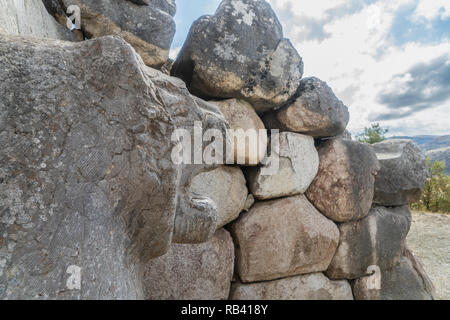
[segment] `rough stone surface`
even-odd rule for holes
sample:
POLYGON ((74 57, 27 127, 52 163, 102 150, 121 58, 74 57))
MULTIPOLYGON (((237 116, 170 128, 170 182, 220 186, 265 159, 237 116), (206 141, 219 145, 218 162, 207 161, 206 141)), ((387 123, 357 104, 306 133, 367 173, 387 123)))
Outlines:
POLYGON ((410 140, 388 140, 372 145, 375 151, 381 167, 375 183, 375 187, 374 202, 380 205, 389 206, 399 206, 413 203, 420 200, 428 174, 428 170, 425 155, 419 148, 416 143, 410 140))
POLYGON ((176 1, 174 0, 128 0, 135 4, 140 5, 154 6, 168 13, 173 16, 176 12, 176 1))
POLYGON ((408 206, 392 208, 378 207, 371 209, 369 216, 359 221, 345 223, 339 224, 340 237, 339 246, 335 255, 326 273, 331 279, 355 279, 364 276, 368 274, 368 268, 372 266, 377 266, 382 270, 388 270, 394 267, 399 261, 404 251, 405 245, 405 240, 411 224, 411 213, 408 206))
POLYGON ((244 207, 244 209, 243 210, 247 212, 250 210, 255 203, 255 201, 254 196, 250 193, 249 193, 246 200, 244 207))
POLYGON ((335 95, 330 87, 324 82, 314 77, 302 79, 296 95, 296 99, 291 103, 276 111, 270 112, 264 117, 264 121, 268 129, 277 129, 301 133, 317 137, 330 137, 339 135, 343 133, 349 121, 349 114, 348 109, 335 95))
POLYGON ((6 33, 14 35, 32 36, 34 37, 55 39, 73 41, 74 38, 70 30, 60 25, 47 11, 42 1, 32 0, 0 0, 0 27, 6 33))
MULTIPOLYGON (((257 168, 252 168, 248 170, 247 178, 250 190, 254 197, 260 200, 264 200, 306 193, 305 192, 308 188, 317 174, 319 166, 319 158, 318 153, 314 145, 314 140, 312 137, 294 133, 286 132, 280 133, 279 148, 279 168, 275 174, 267 175, 263 175, 264 166, 257 168)), ((275 150, 272 151, 277 154, 275 150)))
POLYGON ((335 137, 338 138, 352 140, 353 140, 351 133, 347 130, 346 129, 343 133, 335 137))
POLYGON ((238 98, 246 100, 254 107, 257 112, 262 112, 279 107, 295 94, 303 73, 303 61, 288 39, 283 39, 282 27, 269 4, 263 0, 223 0, 216 11, 214 16, 203 16, 194 22, 187 39, 172 69, 172 75, 182 78, 194 94, 206 98, 238 98))
POLYGON ((352 290, 350 285, 347 280, 331 281, 321 273, 310 274, 298 276, 271 281, 258 283, 246 284, 239 283, 233 284, 230 297, 233 300, 353 300, 352 290))
POLYGON ((428 291, 426 286, 430 285, 424 281, 429 281, 424 273, 421 273, 421 269, 417 269, 418 264, 416 260, 410 255, 407 257, 402 257, 401 262, 390 270, 385 271, 381 270, 381 280, 378 287, 372 285, 370 277, 364 277, 356 280, 353 285, 353 291, 356 300, 432 300, 434 295, 433 291, 428 291))
POLYGON ((254 142, 250 139, 234 139, 234 163, 240 165, 256 165, 261 162, 265 156, 267 148, 267 144, 268 140, 266 131, 263 123, 250 104, 242 100, 234 99, 227 99, 229 100, 215 101, 209 101, 216 104, 230 125, 230 128, 236 130, 243 130, 243 136, 250 131, 257 133, 257 137, 254 142), (237 155, 245 155, 244 159, 242 159, 237 155))
POLYGON ((266 281, 288 276, 317 272, 326 270, 335 252, 339 239, 339 233, 335 224, 317 211, 304 196, 299 196, 264 202, 256 203, 248 213, 244 213, 231 227, 232 233, 236 246, 236 259, 237 268, 240 278, 243 282, 266 281))
POLYGON ((148 0, 148 5, 144 4, 137 4, 130 1, 118 0, 103 1, 93 0, 62 0, 65 8, 71 5, 79 5, 81 12, 81 19, 82 29, 88 37, 100 37, 108 35, 117 35, 121 37, 133 46, 136 51, 140 54, 145 64, 152 67, 161 67, 168 59, 169 50, 175 33, 175 23, 173 19, 176 9, 174 0, 148 0))
MULTIPOLYGON (((229 156, 225 149, 219 157, 214 157, 213 164, 184 164, 182 168, 179 182, 177 208, 174 227, 173 242, 182 243, 198 244, 206 241, 212 237, 217 229, 219 220, 217 214, 220 207, 211 198, 197 194, 190 188, 192 180, 199 174, 213 170, 226 161, 229 156)), ((197 106, 204 110, 203 120, 198 123, 198 119, 192 119, 191 111, 185 106, 187 102, 170 95, 166 98, 177 106, 177 115, 181 115, 192 120, 178 125, 176 129, 184 129, 190 135, 185 139, 192 139, 195 135, 196 130, 194 126, 200 124, 202 129, 197 132, 204 137, 209 130, 215 131, 221 137, 226 137, 226 132, 229 128, 228 124, 216 106, 208 103, 194 96, 189 96, 197 106)), ((185 152, 183 148, 191 149, 189 163, 196 161, 195 151, 196 147, 192 145, 187 146, 178 140, 179 143, 173 150, 172 154, 178 154, 178 147, 181 146, 183 157, 185 152)), ((200 163, 206 160, 203 156, 217 152, 215 148, 210 149, 211 141, 204 141, 201 154, 202 158, 200 163)), ((224 138, 224 146, 228 143, 227 138, 224 138)), ((185 140, 184 136, 181 140, 185 140)))
POLYGON ((337 222, 345 222, 364 218, 368 213, 371 207, 373 197, 375 177, 379 168, 379 165, 374 152, 369 145, 349 140, 337 139, 331 139, 324 142, 320 145, 319 152, 320 163, 319 166, 319 172, 306 193, 309 200, 325 215, 329 218, 337 222))
POLYGON ((171 160, 172 142, 170 138, 175 128, 192 125, 194 121, 201 121, 205 127, 226 128, 226 123, 215 106, 200 102, 192 97, 181 80, 167 76, 153 69, 146 67, 130 45, 118 37, 106 37, 78 43, 0 35, 0 146, 0 238, 2 245, 0 252, 0 299, 28 299, 132 299, 142 297, 142 288, 138 272, 141 263, 166 253, 171 243, 177 197, 186 198, 178 189, 180 170, 171 160), (79 290, 76 282, 78 270, 82 281, 79 290))
POLYGON ((436 299, 436 288, 433 283, 433 282, 425 270, 422 263, 416 255, 415 255, 406 245, 404 254, 406 259, 410 262, 415 271, 421 279, 423 282, 423 286, 427 293, 434 299, 436 299))
POLYGON ((205 243, 193 245, 183 244, 173 244, 167 254, 163 256, 150 261, 145 267, 144 278, 144 291, 146 299, 155 300, 221 300, 228 299, 233 272, 234 264, 234 247, 232 239, 228 232, 223 229, 219 229, 212 239, 205 243))
POLYGON ((244 208, 246 203, 248 191, 247 192, 246 181, 241 169, 238 167, 223 166, 210 171, 203 172, 193 177, 190 187, 190 192, 195 195, 204 196, 211 199, 217 205, 217 228, 220 228, 237 218, 244 208))

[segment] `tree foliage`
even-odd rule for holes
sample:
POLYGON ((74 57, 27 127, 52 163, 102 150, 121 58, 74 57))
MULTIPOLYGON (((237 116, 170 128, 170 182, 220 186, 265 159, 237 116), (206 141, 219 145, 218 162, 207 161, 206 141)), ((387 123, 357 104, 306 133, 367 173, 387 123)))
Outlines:
POLYGON ((432 212, 450 213, 450 176, 445 174, 445 163, 438 161, 431 163, 431 159, 427 158, 427 161, 429 169, 429 177, 427 180, 421 200, 411 206, 413 209, 420 210, 424 210, 432 212))
POLYGON ((376 124, 372 124, 370 128, 365 128, 361 133, 357 135, 357 140, 360 142, 372 144, 380 142, 386 140, 386 136, 385 136, 388 131, 389 130, 384 128, 378 123, 374 123, 376 124))

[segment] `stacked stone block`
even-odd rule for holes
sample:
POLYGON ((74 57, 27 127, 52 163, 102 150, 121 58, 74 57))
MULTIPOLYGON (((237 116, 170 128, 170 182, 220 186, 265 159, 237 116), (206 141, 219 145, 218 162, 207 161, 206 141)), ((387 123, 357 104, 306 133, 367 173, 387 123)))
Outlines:
POLYGON ((284 39, 282 27, 269 4, 263 0, 223 0, 214 15, 202 17, 195 22, 169 76, 146 66, 158 68, 165 64, 174 30, 175 3, 171 0, 119 1, 104 2, 87 0, 61 1, 43 0, 48 11, 62 24, 66 5, 76 3, 82 10, 84 34, 93 40, 75 43, 12 36, 9 25, 0 25, 0 53, 8 59, 0 60, 0 73, 6 81, 0 85, 0 94, 6 98, 0 104, 0 138, 5 147, 0 152, 0 210, 0 298, 128 299, 319 299, 340 300, 363 299, 434 299, 434 290, 420 263, 404 244, 412 221, 408 205, 420 197, 428 173, 423 155, 412 141, 392 140, 370 146, 352 140, 346 129, 349 119, 348 109, 326 83, 314 77, 303 78, 303 61, 288 39, 284 39), (224 132, 226 128, 267 130, 253 145, 244 145, 245 157, 233 165, 178 166, 170 162, 170 134, 179 127, 192 127, 195 121, 224 132), (263 175, 270 146, 270 130, 279 130, 279 167, 273 175, 263 175), (67 287, 66 269, 80 265, 81 285, 67 287), (154 25, 163 25, 165 30, 155 35, 154 25), (131 14, 136 20, 122 18, 131 14))

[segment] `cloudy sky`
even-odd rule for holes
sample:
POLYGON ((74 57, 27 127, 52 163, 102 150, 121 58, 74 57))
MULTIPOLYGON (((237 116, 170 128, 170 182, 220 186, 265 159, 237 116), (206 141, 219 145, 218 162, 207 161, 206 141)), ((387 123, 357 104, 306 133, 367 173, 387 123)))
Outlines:
MULTIPOLYGON (((392 135, 450 134, 450 0, 268 0, 277 14, 283 26, 285 37, 290 39, 304 60, 305 66, 305 76, 316 76, 327 82, 334 90, 337 96, 349 107, 351 116, 349 128, 353 134, 375 122, 389 128, 392 135)), ((177 31, 172 48, 171 56, 175 56, 184 41, 193 21, 204 14, 213 14, 220 0, 177 0, 178 11, 176 17, 177 31)))

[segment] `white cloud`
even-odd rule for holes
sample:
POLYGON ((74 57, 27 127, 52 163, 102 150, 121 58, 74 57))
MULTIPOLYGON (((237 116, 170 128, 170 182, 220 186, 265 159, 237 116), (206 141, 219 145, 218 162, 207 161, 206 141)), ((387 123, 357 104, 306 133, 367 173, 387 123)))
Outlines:
POLYGON ((318 18, 327 17, 326 12, 330 9, 335 8, 345 3, 348 0, 322 0, 318 1, 302 0, 268 0, 274 9, 279 11, 289 9, 293 10, 297 15, 303 15, 318 18))
MULTIPOLYGON (((316 76, 327 82, 350 109, 351 117, 349 128, 354 133, 371 124, 369 118, 373 113, 389 112, 388 108, 377 101, 379 93, 388 89, 402 90, 402 83, 390 83, 394 76, 406 73, 415 64, 429 61, 450 51, 450 43, 447 41, 440 44, 432 44, 408 43, 400 47, 393 46, 388 39, 395 16, 404 5, 414 4, 416 0, 402 0, 398 1, 380 0, 370 5, 361 5, 359 10, 323 21, 323 28, 327 35, 324 39, 316 39, 304 40, 299 34, 302 30, 300 17, 307 16, 317 19, 323 19, 327 15, 326 11, 342 5, 343 1, 268 0, 276 11, 290 10, 293 15, 292 19, 285 20, 281 19, 286 37, 290 38, 305 62, 305 76, 316 76)), ((441 107, 417 112, 406 118, 381 122, 382 125, 393 128, 395 134, 406 131, 410 134, 437 133, 448 132, 450 125, 449 121, 450 103, 446 102, 441 107), (445 111, 444 116, 435 113, 445 111)), ((429 0, 424 2, 434 2, 429 0)))
POLYGON ((424 18, 428 20, 434 19, 438 17, 443 20, 449 18, 450 18, 450 0, 420 0, 418 5, 414 13, 414 17, 417 19, 424 18))

